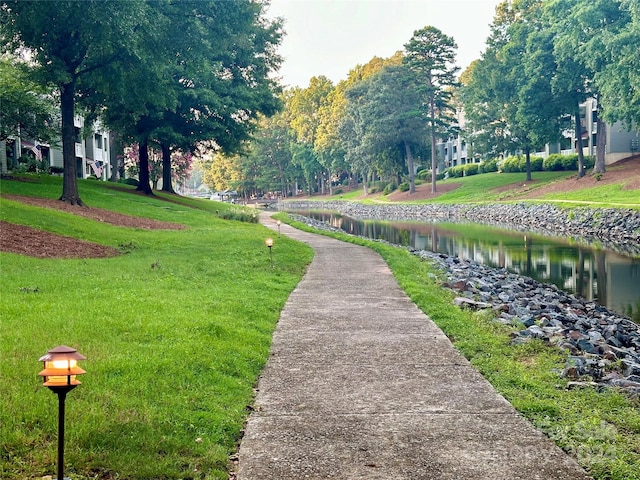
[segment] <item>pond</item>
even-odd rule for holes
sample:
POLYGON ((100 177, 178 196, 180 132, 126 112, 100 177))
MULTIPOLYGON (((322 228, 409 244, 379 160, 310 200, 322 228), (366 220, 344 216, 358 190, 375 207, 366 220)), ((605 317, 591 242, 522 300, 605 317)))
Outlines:
POLYGON ((553 283, 563 290, 596 302, 614 311, 630 317, 640 323, 640 259, 626 256, 613 252, 570 243, 568 240, 505 230, 476 224, 456 224, 357 220, 334 213, 305 211, 296 213, 325 222, 348 233, 369 238, 385 240, 391 243, 445 254, 475 261, 492 267, 503 268, 545 283, 553 283))

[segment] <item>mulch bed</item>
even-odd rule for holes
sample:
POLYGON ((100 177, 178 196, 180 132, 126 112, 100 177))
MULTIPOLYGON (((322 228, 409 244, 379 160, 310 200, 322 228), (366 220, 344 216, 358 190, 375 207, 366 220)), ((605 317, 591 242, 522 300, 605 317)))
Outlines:
MULTIPOLYGON (((21 225, 0 221, 0 251, 21 254, 38 258, 99 258, 110 257, 120 254, 117 249, 60 235, 21 225)), ((3 195, 3 198, 41 207, 59 210, 114 225, 132 228, 155 229, 185 229, 184 225, 125 215, 101 209, 77 206, 73 206, 62 201, 42 198, 13 195, 3 195)))

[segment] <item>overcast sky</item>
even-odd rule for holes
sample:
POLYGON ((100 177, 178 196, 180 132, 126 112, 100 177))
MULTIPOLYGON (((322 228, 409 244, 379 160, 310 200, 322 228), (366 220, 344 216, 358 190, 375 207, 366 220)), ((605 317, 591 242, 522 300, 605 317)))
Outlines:
POLYGON ((349 71, 358 64, 365 64, 375 56, 386 58, 403 49, 404 44, 410 40, 414 31, 430 25, 440 29, 444 34, 454 37, 458 45, 457 63, 464 70, 483 50, 499 0, 272 0, 268 16, 285 18, 285 29, 287 33, 278 51, 285 59, 280 71, 283 85, 308 87, 310 77, 324 75, 335 83, 346 78, 349 71))

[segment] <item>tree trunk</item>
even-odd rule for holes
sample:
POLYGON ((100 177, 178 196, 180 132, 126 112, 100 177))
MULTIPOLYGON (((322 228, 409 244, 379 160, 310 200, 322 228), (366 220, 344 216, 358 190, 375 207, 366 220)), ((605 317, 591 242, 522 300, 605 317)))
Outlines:
POLYGON ((64 169, 63 178, 63 190, 59 200, 74 205, 84 206, 78 192, 78 184, 77 180, 78 174, 75 151, 74 103, 75 81, 68 82, 70 83, 60 85, 60 92, 62 129, 63 165, 64 169))
POLYGON ((368 195, 367 184, 367 174, 365 173, 363 173, 363 190, 364 196, 366 196, 368 195))
POLYGON ((596 158, 593 173, 605 173, 606 170, 605 165, 605 153, 606 141, 607 141, 605 125, 601 119, 599 114, 598 116, 597 123, 597 133, 596 158))
POLYGON ((532 181, 531 169, 530 154, 530 146, 525 147, 525 154, 526 174, 526 181, 528 182, 532 181))
POLYGON ((435 120, 435 106, 433 100, 430 105, 431 125, 431 154, 432 166, 431 164, 432 172, 432 193, 436 193, 437 160, 436 143, 435 120))
POLYGON ((582 178, 585 174, 584 169, 584 157, 582 137, 582 131, 580 119, 579 104, 576 104, 576 107, 574 115, 575 119, 576 148, 578 156, 578 178, 582 178))
POLYGON ((148 195, 153 195, 153 192, 150 186, 149 164, 148 149, 148 140, 145 136, 145 138, 139 142, 139 184, 136 190, 144 193, 148 195))
POLYGON ((176 193, 172 185, 172 179, 171 156, 171 151, 169 146, 161 143, 161 147, 163 159, 163 174, 162 179, 163 183, 162 187, 162 191, 174 194, 176 193))
POLYGON ((409 173, 409 193, 411 194, 415 193, 415 184, 414 163, 413 158, 410 147, 407 141, 404 141, 405 151, 407 159, 407 165, 409 173))

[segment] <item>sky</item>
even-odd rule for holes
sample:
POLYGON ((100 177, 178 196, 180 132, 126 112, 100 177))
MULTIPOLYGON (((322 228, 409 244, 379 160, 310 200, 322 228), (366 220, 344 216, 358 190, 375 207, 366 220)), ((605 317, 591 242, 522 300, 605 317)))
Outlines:
POLYGON ((375 56, 386 58, 403 49, 404 45, 411 39, 413 32, 426 26, 434 26, 445 34, 454 38, 457 44, 457 63, 463 70, 474 60, 481 56, 495 12, 495 8, 502 0, 272 0, 267 17, 284 17, 286 34, 278 51, 285 58, 279 73, 283 85, 291 87, 307 87, 312 76, 324 75, 335 83, 347 78, 348 72, 357 65, 364 65, 375 56))

